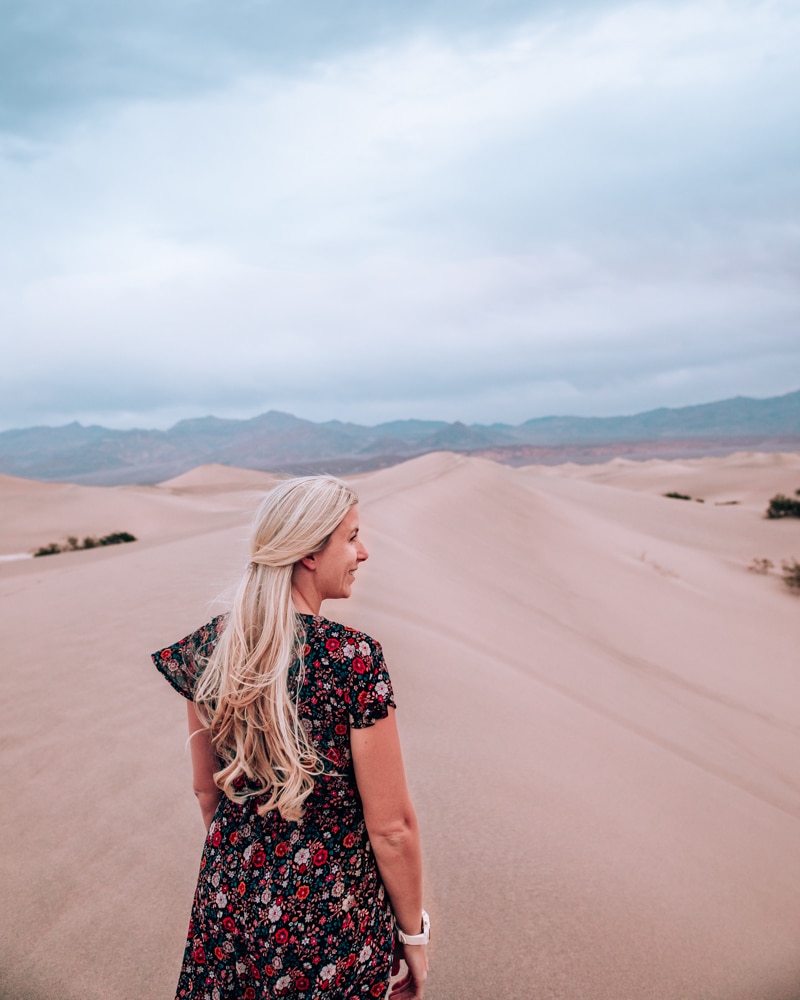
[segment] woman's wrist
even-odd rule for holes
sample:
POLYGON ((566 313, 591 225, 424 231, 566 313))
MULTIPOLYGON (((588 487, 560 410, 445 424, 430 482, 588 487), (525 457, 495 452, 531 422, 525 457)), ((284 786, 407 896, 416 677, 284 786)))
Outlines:
POLYGON ((396 923, 396 933, 399 942, 405 945, 427 945, 430 937, 430 921, 427 913, 423 908, 421 918, 421 927, 420 931, 414 934, 406 934, 396 923))

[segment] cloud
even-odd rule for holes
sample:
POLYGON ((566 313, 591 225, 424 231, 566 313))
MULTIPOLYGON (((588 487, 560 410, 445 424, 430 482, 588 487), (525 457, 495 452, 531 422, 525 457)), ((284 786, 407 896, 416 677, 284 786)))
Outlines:
MULTIPOLYGON (((13 335, 0 385, 2 425, 99 413, 109 422, 160 423, 193 414, 243 415, 276 405, 316 419, 343 415, 363 421, 409 415, 521 420, 545 411, 620 412, 652 402, 655 386, 672 405, 742 391, 783 392, 797 355, 798 176, 793 137, 800 99, 794 55, 800 16, 789 4, 585 5, 566 17, 555 8, 521 21, 519 5, 507 4, 492 33, 467 30, 480 21, 478 4, 450 40, 438 31, 456 11, 443 4, 437 22, 405 15, 394 39, 386 22, 365 21, 358 43, 328 39, 313 60, 298 57, 266 71, 228 31, 215 51, 219 83, 187 80, 149 95, 132 68, 130 94, 92 105, 81 120, 63 116, 57 129, 0 138, 0 180, 6 229, 0 245, 0 305, 13 335)), ((191 34, 176 65, 211 44, 213 17, 201 42, 191 34)), ((115 23, 113 30, 133 46, 137 31, 115 23)), ((153 35, 140 42, 152 58, 153 35)))

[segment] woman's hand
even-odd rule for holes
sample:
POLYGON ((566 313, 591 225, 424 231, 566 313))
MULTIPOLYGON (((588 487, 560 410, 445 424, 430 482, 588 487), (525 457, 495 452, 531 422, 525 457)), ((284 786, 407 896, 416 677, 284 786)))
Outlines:
POLYGON ((426 945, 404 945, 397 942, 392 969, 392 975, 396 974, 399 970, 401 958, 405 963, 407 969, 406 974, 392 985, 389 995, 390 1000, 422 1000, 428 971, 427 949, 426 945))

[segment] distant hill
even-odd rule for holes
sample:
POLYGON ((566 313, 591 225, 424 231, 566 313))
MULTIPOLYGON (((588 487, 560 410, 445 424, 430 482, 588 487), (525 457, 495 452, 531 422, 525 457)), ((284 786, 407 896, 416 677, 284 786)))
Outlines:
POLYGON ((371 427, 337 421, 316 423, 273 410, 248 420, 229 420, 211 417, 181 421, 166 431, 136 429, 123 431, 74 423, 60 427, 36 427, 0 432, 0 473, 42 480, 103 484, 152 483, 172 478, 202 464, 217 463, 264 471, 296 473, 322 471, 344 474, 384 467, 427 452, 447 450, 480 455, 511 464, 553 464, 566 461, 595 462, 618 456, 637 458, 725 454, 737 450, 800 450, 800 390, 783 396, 760 400, 742 397, 697 406, 658 409, 635 415, 605 418, 547 417, 529 420, 521 424, 465 425, 459 422, 400 420, 371 427))

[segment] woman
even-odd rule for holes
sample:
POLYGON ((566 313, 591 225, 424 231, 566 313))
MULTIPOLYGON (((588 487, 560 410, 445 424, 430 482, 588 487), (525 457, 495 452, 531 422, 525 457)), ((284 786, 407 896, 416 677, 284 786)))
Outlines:
POLYGON ((369 556, 359 536, 357 496, 347 485, 332 477, 316 476, 284 481, 266 496, 256 515, 251 537, 251 559, 229 612, 174 645, 153 655, 156 666, 187 700, 195 792, 208 830, 176 998, 203 1000, 280 997, 384 998, 401 956, 408 970, 390 989, 393 1000, 422 998, 427 971, 428 919, 422 908, 420 838, 406 783, 394 715, 395 704, 380 645, 367 636, 319 616, 322 600, 349 597, 357 569, 369 556))

